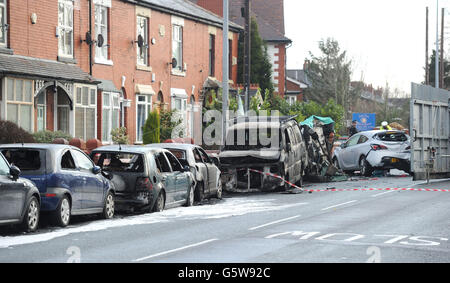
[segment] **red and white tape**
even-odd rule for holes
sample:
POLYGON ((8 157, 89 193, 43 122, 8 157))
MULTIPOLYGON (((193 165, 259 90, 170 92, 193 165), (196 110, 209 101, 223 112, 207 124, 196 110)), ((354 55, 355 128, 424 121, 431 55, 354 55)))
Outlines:
POLYGON ((359 189, 361 188, 349 189, 334 189, 336 188, 328 189, 305 189, 298 186, 289 182, 289 181, 283 179, 282 177, 272 173, 263 172, 258 170, 252 169, 248 169, 249 171, 265 175, 279 179, 285 182, 290 186, 305 192, 333 192, 356 191, 415 191, 438 192, 450 192, 450 189, 442 189, 420 188, 365 188, 359 189))

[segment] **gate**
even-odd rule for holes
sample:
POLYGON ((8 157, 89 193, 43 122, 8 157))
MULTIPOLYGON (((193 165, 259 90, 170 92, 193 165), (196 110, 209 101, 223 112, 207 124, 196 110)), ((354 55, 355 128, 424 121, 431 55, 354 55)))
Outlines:
POLYGON ((412 83, 410 122, 411 128, 410 132, 412 140, 411 169, 414 175, 414 180, 425 180, 443 178, 450 178, 450 107, 450 92, 442 89, 437 89, 433 87, 429 86, 412 83))

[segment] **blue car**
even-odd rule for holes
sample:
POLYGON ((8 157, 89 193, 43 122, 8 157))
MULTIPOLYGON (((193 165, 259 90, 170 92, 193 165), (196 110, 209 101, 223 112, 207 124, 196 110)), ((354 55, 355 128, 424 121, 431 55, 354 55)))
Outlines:
POLYGON ((115 192, 114 187, 107 177, 102 174, 100 167, 94 165, 93 161, 83 152, 78 148, 67 145, 45 144, 12 144, 10 145, 1 145, 0 150, 9 162, 19 168, 22 173, 21 177, 31 180, 39 190, 41 197, 41 212, 51 212, 52 218, 56 225, 63 227, 68 225, 72 215, 101 214, 106 220, 114 217, 114 200, 115 192))

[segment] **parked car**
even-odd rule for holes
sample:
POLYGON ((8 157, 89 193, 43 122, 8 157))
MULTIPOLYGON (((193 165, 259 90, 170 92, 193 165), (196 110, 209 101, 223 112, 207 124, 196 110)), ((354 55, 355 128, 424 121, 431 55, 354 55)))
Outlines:
POLYGON ((305 144, 301 134, 299 125, 293 117, 280 117, 276 119, 268 117, 263 120, 256 117, 247 117, 243 121, 235 120, 235 124, 231 125, 227 131, 227 144, 223 146, 219 155, 223 180, 226 190, 234 191, 242 189, 247 189, 250 181, 250 188, 262 190, 273 190, 279 188, 283 190, 289 189, 290 185, 282 180, 263 174, 246 170, 252 169, 267 173, 271 173, 277 175, 290 182, 302 186, 303 178, 307 164, 307 154, 305 144), (268 140, 273 141, 268 144, 268 140))
POLYGON ((0 152, 0 225, 17 224, 21 224, 22 229, 28 232, 33 232, 37 230, 39 222, 40 212, 40 195, 36 186, 30 181, 23 178, 19 178, 20 173, 20 169, 15 166, 11 166, 0 152))
POLYGON ((189 168, 182 166, 177 158, 170 151, 160 148, 155 148, 140 146, 111 145, 101 147, 94 150, 91 154, 91 156, 98 166, 111 175, 111 181, 115 184, 116 192, 116 201, 119 209, 158 212, 170 207, 182 205, 191 206, 194 201, 194 194, 195 182, 189 168))
POLYGON ((1 145, 0 150, 10 163, 20 168, 24 177, 32 181, 39 190, 41 198, 41 211, 50 212, 52 218, 56 225, 63 227, 68 225, 72 215, 101 214, 106 220, 114 217, 114 187, 106 177, 102 175, 101 168, 95 165, 87 155, 78 148, 68 145, 46 144, 12 144, 10 145, 1 145))
POLYGON ((353 136, 339 147, 335 149, 333 160, 335 166, 349 173, 360 170, 361 175, 367 176, 371 176, 374 170, 387 170, 395 168, 410 173, 411 142, 410 137, 403 132, 399 131, 379 131, 372 131, 362 132, 353 136))
POLYGON ((221 173, 218 167, 218 158, 210 157, 201 147, 196 145, 188 144, 164 143, 166 144, 155 144, 147 145, 150 147, 165 148, 175 155, 183 166, 189 166, 191 172, 195 178, 196 183, 195 194, 195 201, 201 201, 206 197, 214 196, 220 200, 222 197, 222 188, 221 173))

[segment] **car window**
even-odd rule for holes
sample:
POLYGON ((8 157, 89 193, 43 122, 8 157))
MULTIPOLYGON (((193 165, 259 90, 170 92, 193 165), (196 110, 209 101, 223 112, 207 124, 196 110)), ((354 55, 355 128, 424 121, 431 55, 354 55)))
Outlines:
POLYGON ((284 132, 285 134, 285 139, 286 145, 292 142, 291 141, 291 140, 289 136, 288 131, 286 128, 284 132))
POLYGON ((61 168, 65 170, 75 170, 76 168, 74 160, 72 156, 72 155, 68 149, 63 155, 61 159, 61 168))
POLYGON ((179 149, 167 149, 174 155, 175 155, 176 158, 181 159, 186 159, 186 151, 179 149))
POLYGON ((298 143, 301 143, 302 141, 301 133, 299 127, 295 126, 294 128, 293 126, 293 132, 296 138, 298 143))
POLYGON ((362 144, 368 141, 368 138, 366 137, 367 136, 361 135, 360 140, 359 138, 358 144, 362 144))
POLYGON ((167 157, 171 166, 173 171, 176 172, 178 172, 183 171, 180 163, 176 157, 171 153, 169 152, 165 152, 165 154, 167 157))
POLYGON ((4 156, 10 164, 14 164, 16 166, 22 171, 39 171, 41 168, 41 159, 39 150, 29 149, 6 149, 2 151, 4 156))
POLYGON ((127 172, 140 173, 144 172, 144 165, 143 158, 142 154, 120 153, 98 153, 94 155, 94 160, 97 160, 96 164, 104 170, 110 172, 127 172))
POLYGON ((398 132, 382 132, 384 133, 379 133, 377 136, 378 139, 382 141, 397 142, 403 142, 407 141, 408 138, 407 137, 404 133, 398 132))
POLYGON ((198 150, 197 149, 193 149, 194 158, 196 162, 197 163, 201 163, 203 162, 200 154, 198 150))
POLYGON ((154 157, 156 157, 155 159, 157 166, 158 170, 161 172, 172 172, 171 168, 164 154, 163 153, 159 153, 154 157))
POLYGON ((9 167, 6 161, 3 157, 4 156, 0 156, 0 174, 1 176, 5 176, 9 175, 10 171, 9 167))
POLYGON ((346 146, 348 147, 356 145, 358 143, 360 136, 354 136, 352 137, 347 141, 346 146))
POLYGON ((83 153, 77 150, 73 150, 73 157, 76 161, 77 166, 78 164, 79 169, 87 171, 92 171, 92 170, 94 166, 92 161, 83 153))
POLYGON ((209 157, 205 151, 200 148, 198 148, 198 152, 199 152, 202 158, 205 163, 212 163, 211 159, 209 157))

